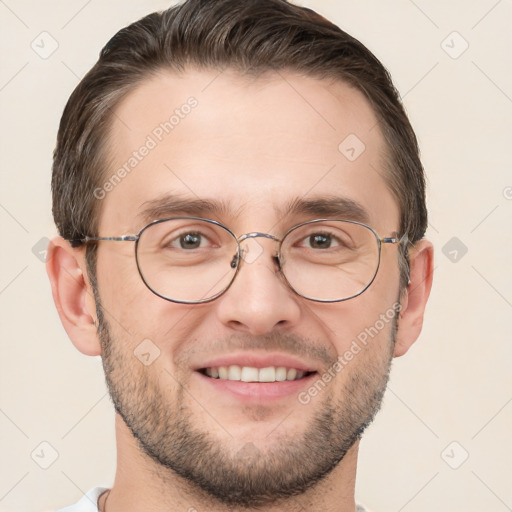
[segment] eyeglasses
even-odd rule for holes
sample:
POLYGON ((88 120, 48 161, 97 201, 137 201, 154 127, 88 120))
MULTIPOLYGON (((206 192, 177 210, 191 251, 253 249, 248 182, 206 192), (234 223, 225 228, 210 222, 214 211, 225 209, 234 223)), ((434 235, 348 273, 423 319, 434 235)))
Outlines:
POLYGON ((301 223, 289 229, 281 239, 270 234, 255 232, 237 237, 229 228, 214 220, 188 216, 155 220, 141 229, 138 234, 115 237, 85 237, 79 241, 83 243, 106 241, 134 241, 136 262, 140 276, 147 287, 160 298, 177 303, 196 304, 212 301, 224 293, 231 285, 240 269, 242 260, 251 264, 263 251, 262 247, 254 240, 247 250, 242 249, 242 242, 260 237, 271 239, 278 242, 277 255, 273 258, 288 286, 298 295, 308 300, 320 302, 340 302, 360 295, 372 284, 378 271, 382 244, 396 244, 404 240, 394 237, 380 238, 372 228, 360 222, 334 219, 316 219, 301 223))

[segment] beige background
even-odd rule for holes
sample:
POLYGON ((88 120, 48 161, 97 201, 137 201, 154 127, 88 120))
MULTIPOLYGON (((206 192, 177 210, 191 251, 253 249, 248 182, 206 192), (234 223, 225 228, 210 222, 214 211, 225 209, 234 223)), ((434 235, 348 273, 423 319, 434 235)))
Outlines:
MULTIPOLYGON (((511 27, 512 1, 487 0, 438 2, 397 0, 337 1, 310 0, 300 2, 318 10, 365 43, 390 69, 419 137, 429 182, 430 238, 436 245, 435 280, 421 338, 408 355, 396 361, 383 409, 362 442, 356 496, 374 512, 512 511, 512 450, 510 436, 512 421, 512 337, 510 327, 512 308, 512 159, 510 126, 512 119, 511 27)), ((2 65, 0 76, 1 127, 1 157, 0 220, 2 232, 0 307, 2 313, 0 375, 0 511, 50 510, 76 501, 84 492, 95 485, 112 483, 115 467, 113 416, 99 359, 81 356, 68 340, 55 311, 40 253, 45 238, 55 235, 50 209, 50 170, 58 123, 66 100, 80 78, 93 65, 102 46, 119 28, 143 15, 170 5, 164 0, 50 1, 5 0, 0 2, 2 65), (58 42, 58 49, 44 60, 31 47, 31 43, 51 50, 50 36, 38 36, 45 30, 58 42), (40 467, 53 461, 54 451, 59 456, 47 470, 40 467)))

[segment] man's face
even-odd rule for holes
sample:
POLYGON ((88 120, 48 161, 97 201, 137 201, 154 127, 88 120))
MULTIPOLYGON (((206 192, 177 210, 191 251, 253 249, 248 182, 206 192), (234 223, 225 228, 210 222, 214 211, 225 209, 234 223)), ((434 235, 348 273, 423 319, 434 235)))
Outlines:
MULTIPOLYGON (((261 249, 256 258, 242 262, 239 273, 228 291, 212 302, 194 305, 179 304, 160 299, 143 284, 136 266, 133 242, 101 242, 98 249, 98 291, 104 318, 100 330, 107 381, 118 412, 150 461, 159 465, 161 476, 172 470, 226 504, 255 505, 301 493, 334 469, 379 409, 392 357, 395 320, 388 320, 399 295, 399 276, 396 246, 384 245, 377 278, 362 295, 341 303, 318 303, 300 297, 287 287, 274 262, 276 241, 258 237, 251 247, 261 249), (205 368, 233 365, 252 367, 284 366, 313 372, 296 381, 265 383, 230 382, 205 376, 205 368), (360 334, 374 328, 363 344, 360 334)), ((205 199, 225 204, 226 208, 216 213, 160 208, 158 216, 193 215, 211 218, 228 226, 237 236, 251 232, 267 232, 279 238, 293 225, 323 216, 314 212, 288 215, 282 211, 291 201, 338 197, 358 202, 368 213, 369 225, 383 238, 399 230, 398 209, 383 179, 384 143, 371 107, 361 94, 347 85, 282 73, 255 79, 243 78, 232 72, 189 71, 181 76, 163 73, 135 89, 116 109, 110 140, 112 163, 107 179, 151 139, 155 142, 124 178, 103 198, 99 236, 114 236, 136 233, 151 220, 140 215, 151 202, 171 195, 190 200, 205 199), (354 144, 354 135, 365 144, 341 152, 339 146, 346 138, 354 144), (172 129, 161 127, 178 108, 172 129), (182 108, 190 97, 196 98, 192 108, 182 108)))

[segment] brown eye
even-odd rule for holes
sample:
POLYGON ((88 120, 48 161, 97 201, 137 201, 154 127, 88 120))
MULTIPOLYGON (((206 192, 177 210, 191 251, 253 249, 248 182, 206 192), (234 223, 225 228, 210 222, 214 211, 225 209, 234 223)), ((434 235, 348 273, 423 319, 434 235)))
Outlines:
POLYGON ((309 243, 312 248, 328 248, 331 246, 332 238, 330 235, 318 234, 314 234, 309 237, 309 243))
POLYGON ((201 247, 201 240, 203 237, 203 235, 196 233, 188 233, 185 235, 178 238, 181 249, 195 249, 201 247))

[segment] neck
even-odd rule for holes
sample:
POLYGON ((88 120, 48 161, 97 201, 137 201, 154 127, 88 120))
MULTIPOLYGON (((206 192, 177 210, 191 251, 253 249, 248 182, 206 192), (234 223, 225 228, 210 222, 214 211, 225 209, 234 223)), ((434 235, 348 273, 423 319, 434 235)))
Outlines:
MULTIPOLYGON (((103 503, 108 496, 107 512, 134 512, 140 510, 151 510, 155 512, 197 512, 203 510, 211 512, 229 512, 233 508, 216 501, 197 487, 174 473, 170 470, 159 465, 142 452, 133 436, 120 417, 116 414, 117 464, 116 477, 111 491, 107 496, 103 495, 103 503)), ((274 505, 265 506, 265 512, 311 512, 321 510, 325 512, 355 512, 354 494, 359 442, 356 442, 335 469, 320 482, 304 493, 274 505)), ((247 512, 261 510, 261 508, 239 509, 247 512)), ((104 509, 100 500, 100 511, 104 509)))

